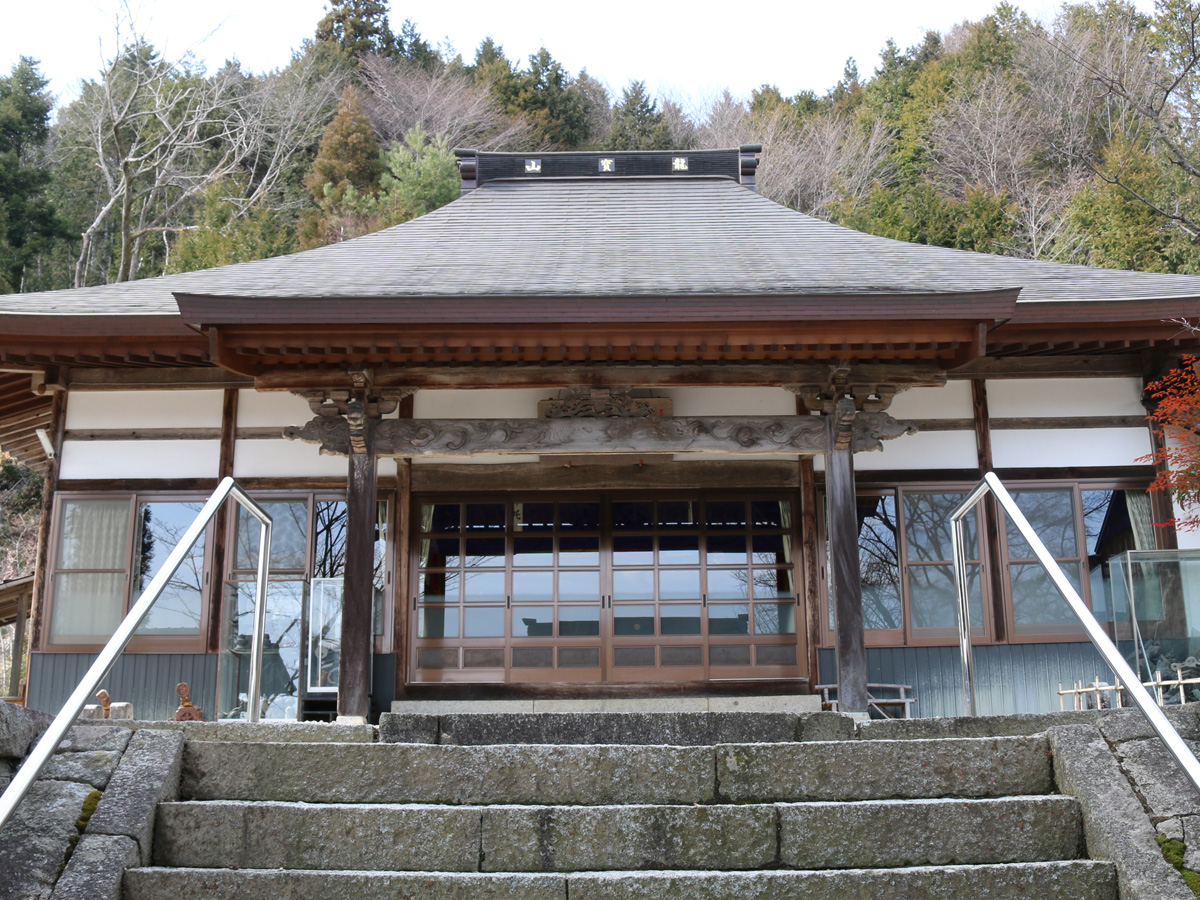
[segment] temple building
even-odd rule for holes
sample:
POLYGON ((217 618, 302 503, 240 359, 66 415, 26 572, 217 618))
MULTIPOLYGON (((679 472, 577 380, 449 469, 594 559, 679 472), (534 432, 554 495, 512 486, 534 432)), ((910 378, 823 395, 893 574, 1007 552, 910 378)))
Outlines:
MULTIPOLYGON (((268 717, 371 717, 396 699, 812 692, 817 684, 839 684, 843 709, 864 709, 870 682, 908 684, 919 716, 958 712, 957 639, 949 514, 985 471, 997 472, 1102 622, 1116 619, 1110 560, 1127 551, 1172 550, 1189 538, 1152 524, 1172 518, 1170 499, 1146 490, 1155 474, 1143 389, 1198 342, 1177 320, 1197 317, 1200 277, 1115 271, 920 246, 858 233, 777 205, 754 192, 759 147, 712 151, 517 154, 458 151, 463 196, 435 212, 368 236, 292 255, 142 281, 0 298, 0 447, 47 473, 47 508, 32 594, 27 704, 56 711, 221 477, 233 476, 275 519, 262 702, 268 717)), ((170 713, 181 680, 208 718, 245 716, 258 532, 232 505, 206 531, 109 678, 112 699, 133 702, 139 718, 170 713)), ((1107 673, 1024 542, 990 501, 975 512, 968 541, 973 628, 984 707, 995 713, 1057 709, 1056 685, 1107 673)), ((1181 614, 1170 601, 1139 611, 1145 634, 1181 614)))

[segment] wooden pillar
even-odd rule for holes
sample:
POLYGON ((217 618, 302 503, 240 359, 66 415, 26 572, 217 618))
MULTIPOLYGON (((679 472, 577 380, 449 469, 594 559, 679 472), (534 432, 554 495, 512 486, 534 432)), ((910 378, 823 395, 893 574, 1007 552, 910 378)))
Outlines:
POLYGON ((801 458, 799 465, 800 493, 800 532, 803 581, 801 595, 804 599, 806 638, 806 662, 811 685, 820 684, 818 647, 821 635, 821 605, 819 601, 819 573, 821 559, 818 528, 818 513, 815 468, 812 457, 801 458))
MULTIPOLYGON (((223 621, 222 611, 226 542, 233 503, 225 502, 214 517, 214 524, 209 533, 212 542, 207 645, 207 653, 219 652, 223 621)), ((223 402, 218 471, 218 480, 233 476, 239 397, 238 388, 226 388, 223 393, 223 402)))
POLYGON ((52 398, 50 426, 48 430, 55 453, 53 459, 48 460, 44 481, 41 515, 38 532, 31 618, 28 638, 31 650, 39 646, 42 639, 43 620, 50 577, 47 569, 50 547, 54 500, 63 446, 67 403, 67 391, 59 389, 54 391, 52 398))
MULTIPOLYGON (((996 640, 1006 640, 1008 627, 1003 599, 1006 585, 1005 561, 1000 538, 1000 512, 995 498, 988 494, 979 506, 982 524, 982 536, 986 543, 979 551, 987 554, 985 568, 988 588, 992 598, 992 619, 993 633, 996 640)), ((977 378, 971 380, 972 392, 973 417, 977 446, 977 463, 980 477, 994 469, 990 430, 990 419, 985 380, 977 378)))
POLYGON ((867 712, 867 673, 858 544, 858 526, 853 454, 849 429, 855 413, 852 398, 844 397, 838 401, 834 414, 827 417, 829 425, 829 450, 826 455, 827 516, 831 566, 830 579, 836 622, 839 709, 844 712, 867 712))
POLYGON ((396 498, 396 529, 393 539, 395 558, 393 649, 395 656, 395 678, 394 697, 399 700, 407 696, 407 683, 409 655, 411 644, 412 591, 410 565, 410 556, 412 509, 412 469, 410 460, 401 458, 398 462, 398 472, 396 498))
POLYGON ((348 476, 346 553, 339 667, 338 716, 366 719, 369 715, 372 647, 372 615, 374 592, 374 543, 376 516, 377 462, 374 450, 374 418, 363 414, 359 405, 359 424, 351 424, 351 447, 348 476))
POLYGON ((7 696, 12 697, 19 697, 22 683, 22 672, 27 653, 25 648, 29 602, 32 596, 32 589, 28 592, 24 592, 18 597, 13 639, 11 667, 7 696))

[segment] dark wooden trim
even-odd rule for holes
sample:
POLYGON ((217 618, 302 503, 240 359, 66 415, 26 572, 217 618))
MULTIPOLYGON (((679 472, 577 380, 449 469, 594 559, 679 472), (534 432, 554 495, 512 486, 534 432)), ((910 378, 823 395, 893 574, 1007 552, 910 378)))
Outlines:
POLYGON ((205 368, 191 368, 92 369, 80 368, 67 368, 62 371, 59 382, 73 391, 107 391, 152 389, 157 390, 187 390, 199 388, 253 388, 253 380, 244 376, 238 376, 217 367, 205 368))
POLYGON ((55 452, 53 459, 48 460, 44 477, 44 483, 34 571, 35 577, 29 636, 30 648, 39 647, 42 639, 42 624, 49 587, 48 565, 52 535, 54 497, 60 486, 58 480, 65 427, 68 392, 55 390, 52 395, 50 425, 48 431, 52 436, 52 442, 55 452))
MULTIPOLYGON (((225 502, 217 513, 211 531, 212 549, 208 572, 209 582, 208 596, 209 616, 206 648, 208 652, 218 652, 220 648, 221 626, 223 621, 225 556, 230 520, 229 503, 225 502)), ((221 443, 218 468, 218 478, 232 477, 234 469, 235 434, 238 414, 239 392, 238 388, 225 388, 223 392, 222 423, 220 430, 221 443)))
MULTIPOLYGON (((374 384, 381 389, 390 387, 501 389, 524 388, 553 390, 570 386, 622 386, 657 387, 690 386, 780 387, 787 384, 827 382, 830 373, 826 364, 733 364, 717 366, 697 364, 666 364, 662 365, 571 363, 559 365, 433 366, 379 367, 373 370, 374 384)), ((853 377, 863 382, 916 386, 941 384, 946 373, 935 364, 866 364, 853 367, 853 377)), ((255 384, 258 390, 322 389, 344 389, 350 384, 347 372, 312 370, 306 371, 268 371, 256 376, 255 384)))
POLYGON ((1123 354, 1075 356, 981 358, 948 373, 951 380, 982 377, 990 379, 1025 378, 1106 377, 1141 376, 1143 367, 1140 354, 1123 354))
POLYGON ((393 650, 395 657, 395 678, 394 695, 397 699, 406 698, 408 691, 409 658, 412 639, 410 635, 412 596, 411 556, 412 548, 411 537, 413 516, 412 499, 412 467, 408 460, 399 460, 395 490, 396 530, 393 541, 394 562, 393 607, 393 650))
POLYGON ((374 603, 374 535, 377 512, 377 459, 374 452, 374 420, 367 416, 363 430, 364 452, 352 452, 350 456, 347 491, 347 521, 343 603, 341 625, 337 711, 339 716, 368 718, 370 712, 371 659, 373 646, 372 614, 374 603))
MULTIPOLYGON (((159 428, 70 430, 65 433, 65 439, 73 441, 145 441, 190 440, 205 441, 224 440, 227 431, 223 426, 211 428, 159 428)), ((258 427, 239 428, 228 432, 238 440, 283 440, 283 426, 277 427, 264 426, 258 427)), ((237 389, 226 389, 225 394, 237 393, 237 389)))
POLYGON ((810 458, 799 460, 801 567, 803 578, 801 593, 804 611, 801 617, 806 631, 806 642, 807 670, 812 683, 819 683, 819 668, 818 651, 821 635, 821 607, 819 584, 819 574, 821 551, 818 519, 819 509, 816 486, 814 461, 810 458))
MULTIPOLYGON (((65 480, 58 483, 57 490, 85 492, 96 491, 145 492, 198 492, 211 493, 219 481, 214 478, 138 479, 119 478, 115 479, 85 479, 65 480)), ((314 490, 345 491, 347 482, 343 477, 285 477, 281 478, 259 477, 238 479, 239 484, 248 491, 263 491, 314 490)))
POLYGON ((28 657, 28 649, 25 645, 29 613, 29 603, 32 598, 32 591, 22 591, 17 600, 16 617, 14 623, 11 666, 6 696, 11 697, 21 697, 22 670, 28 671, 24 664, 28 657))
POLYGON ((418 492, 466 492, 495 491, 499 485, 506 491, 550 490, 673 489, 702 489, 720 485, 729 485, 747 489, 796 488, 800 482, 796 464, 788 461, 714 461, 676 462, 660 465, 639 465, 635 459, 622 466, 574 466, 564 464, 554 467, 524 463, 443 465, 425 464, 412 466, 412 490, 418 492))
POLYGON ((825 455, 828 540, 830 549, 832 598, 835 608, 839 698, 840 708, 846 712, 865 712, 867 708, 867 670, 859 562, 857 508, 853 455, 849 447, 837 447, 837 416, 828 416, 830 446, 834 448, 825 455))
MULTIPOLYGON (((985 545, 980 548, 984 561, 984 568, 987 573, 987 587, 992 599, 990 606, 992 619, 990 631, 995 641, 1004 641, 1007 636, 1007 622, 1005 612, 1005 574, 1003 570, 999 512, 994 498, 988 495, 982 503, 983 540, 985 545)), ((982 378, 974 378, 971 383, 979 472, 980 477, 994 468, 991 438, 991 430, 998 423, 989 416, 986 381, 982 378)))
MULTIPOLYGON (((1146 417, 1139 415, 1121 416, 1079 416, 990 418, 990 431, 1070 429, 1112 428, 1139 428, 1144 426, 1146 417)), ((940 432, 978 430, 978 419, 949 418, 945 419, 911 419, 921 432, 940 432)), ((972 385, 983 384, 983 379, 972 379, 972 385)))
POLYGON ((985 379, 976 378, 971 381, 972 393, 973 425, 976 437, 978 464, 981 474, 992 470, 993 466, 990 431, 992 424, 989 414, 985 379))
MULTIPOLYGON (((1155 523, 1173 523, 1176 516, 1170 492, 1166 490, 1152 490, 1150 494, 1152 515, 1155 523)), ((1156 429, 1153 422, 1148 424, 1155 463, 1155 478, 1161 477, 1168 467, 1165 461, 1161 459, 1160 454, 1166 445, 1165 437, 1160 429, 1156 429)), ((1158 549, 1173 550, 1178 548, 1178 536, 1175 528, 1172 524, 1155 527, 1156 544, 1158 549)))

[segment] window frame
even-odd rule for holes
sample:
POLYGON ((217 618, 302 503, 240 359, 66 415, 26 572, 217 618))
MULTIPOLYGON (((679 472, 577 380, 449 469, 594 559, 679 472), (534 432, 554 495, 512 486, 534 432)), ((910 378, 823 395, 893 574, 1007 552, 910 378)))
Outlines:
MULTIPOLYGON (((120 620, 125 618, 138 598, 133 596, 134 574, 138 550, 136 538, 139 528, 139 507, 145 503, 168 502, 205 503, 207 494, 182 491, 64 491, 55 493, 52 511, 51 537, 46 570, 46 588, 47 600, 39 642, 40 653, 96 653, 106 645, 111 636, 94 635, 95 640, 55 641, 52 628, 56 596, 57 577, 61 574, 76 572, 119 572, 119 569, 82 569, 60 568, 59 561, 65 504, 82 500, 120 500, 128 503, 129 515, 125 536, 124 574, 120 620)), ((215 597, 213 587, 213 553, 214 523, 210 522, 203 533, 204 549, 202 565, 201 615, 197 633, 181 635, 133 635, 127 646, 127 652, 146 653, 197 654, 206 652, 215 597)))

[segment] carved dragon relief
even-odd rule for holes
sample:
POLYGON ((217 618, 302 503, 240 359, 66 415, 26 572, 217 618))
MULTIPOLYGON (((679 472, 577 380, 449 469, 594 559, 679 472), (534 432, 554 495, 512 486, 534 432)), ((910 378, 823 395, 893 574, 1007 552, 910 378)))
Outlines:
POLYGON ((319 415, 302 426, 287 426, 283 432, 283 437, 287 439, 320 444, 320 454, 349 456, 350 442, 350 426, 344 417, 319 415))
POLYGON ((629 387, 604 389, 584 386, 570 388, 568 397, 547 402, 543 415, 547 418, 648 417, 656 414, 655 406, 645 400, 634 398, 629 387))

